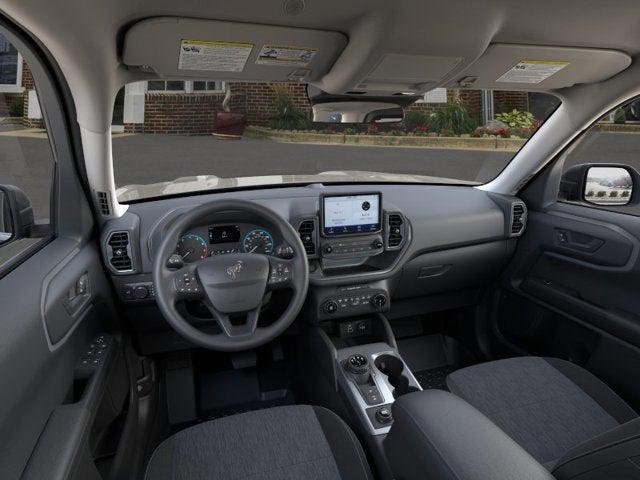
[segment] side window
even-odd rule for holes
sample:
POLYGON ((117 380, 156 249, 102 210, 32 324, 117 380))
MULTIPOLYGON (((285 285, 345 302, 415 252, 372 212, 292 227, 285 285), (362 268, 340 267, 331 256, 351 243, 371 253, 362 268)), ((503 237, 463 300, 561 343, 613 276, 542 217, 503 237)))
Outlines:
POLYGON ((55 164, 35 86, 29 67, 15 47, 0 34, 0 268, 17 257, 26 250, 51 235, 53 231, 52 216, 52 192, 55 164))
POLYGON ((579 204, 584 206, 640 216, 640 98, 634 100, 611 111, 590 128, 565 156, 562 180, 558 200, 579 204))

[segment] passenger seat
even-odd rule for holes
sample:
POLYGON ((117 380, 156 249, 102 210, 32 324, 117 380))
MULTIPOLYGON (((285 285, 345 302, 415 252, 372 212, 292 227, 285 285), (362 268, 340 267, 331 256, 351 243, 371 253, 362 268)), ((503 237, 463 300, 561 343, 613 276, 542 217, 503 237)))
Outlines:
POLYGON ((407 480, 421 480, 427 477, 440 480, 579 480, 640 479, 640 418, 622 399, 601 381, 581 367, 559 359, 532 357, 521 357, 485 363, 462 369, 449 375, 446 382, 451 393, 440 390, 428 390, 400 396, 393 405, 394 422, 384 442, 385 453, 396 479, 407 480))
POLYGON ((553 470, 567 453, 577 446, 638 417, 636 413, 614 392, 600 380, 581 367, 566 361, 554 358, 519 357, 484 363, 459 370, 447 376, 447 386, 452 393, 464 399, 490 419, 538 461, 549 470, 553 470))

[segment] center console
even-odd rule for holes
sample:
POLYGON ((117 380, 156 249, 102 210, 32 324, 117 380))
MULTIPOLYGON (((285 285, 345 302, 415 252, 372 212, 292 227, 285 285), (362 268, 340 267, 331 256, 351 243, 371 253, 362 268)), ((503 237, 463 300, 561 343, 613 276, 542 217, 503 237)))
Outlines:
POLYGON ((385 343, 374 343, 359 346, 344 348, 337 350, 337 364, 338 383, 344 394, 362 423, 371 435, 380 435, 388 433, 393 421, 391 406, 396 399, 408 393, 422 390, 420 385, 406 365, 398 352, 385 343))

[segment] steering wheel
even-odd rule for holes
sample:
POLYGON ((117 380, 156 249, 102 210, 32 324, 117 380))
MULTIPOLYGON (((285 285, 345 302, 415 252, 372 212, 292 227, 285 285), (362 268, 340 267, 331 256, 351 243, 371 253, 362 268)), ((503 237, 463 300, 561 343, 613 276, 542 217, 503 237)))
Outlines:
POLYGON ((204 348, 222 351, 236 351, 254 348, 264 344, 281 334, 294 320, 304 304, 308 287, 308 264, 305 249, 295 229, 282 217, 270 209, 251 201, 239 200, 218 200, 197 207, 180 217, 170 225, 160 244, 153 261, 153 279, 157 304, 168 323, 184 338, 204 348), (288 259, 254 253, 237 253, 208 257, 176 269, 169 268, 168 259, 174 252, 179 239, 188 229, 220 213, 237 212, 240 219, 247 214, 264 220, 276 229, 285 243, 293 248, 293 256, 288 259), (177 305, 184 300, 202 300, 221 329, 221 333, 213 334, 203 332, 187 321, 177 309, 177 305), (258 321, 264 297, 268 292, 285 288, 292 290, 293 294, 288 305, 280 317, 268 326, 260 327, 258 321))

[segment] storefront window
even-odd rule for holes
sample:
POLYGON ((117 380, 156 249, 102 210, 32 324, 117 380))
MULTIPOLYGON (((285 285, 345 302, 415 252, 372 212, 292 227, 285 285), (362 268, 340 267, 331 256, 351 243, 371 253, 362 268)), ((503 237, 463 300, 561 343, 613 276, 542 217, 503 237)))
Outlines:
POLYGON ((0 35, 0 85, 8 85, 15 86, 19 85, 20 79, 20 75, 21 59, 16 49, 4 36, 0 35))

